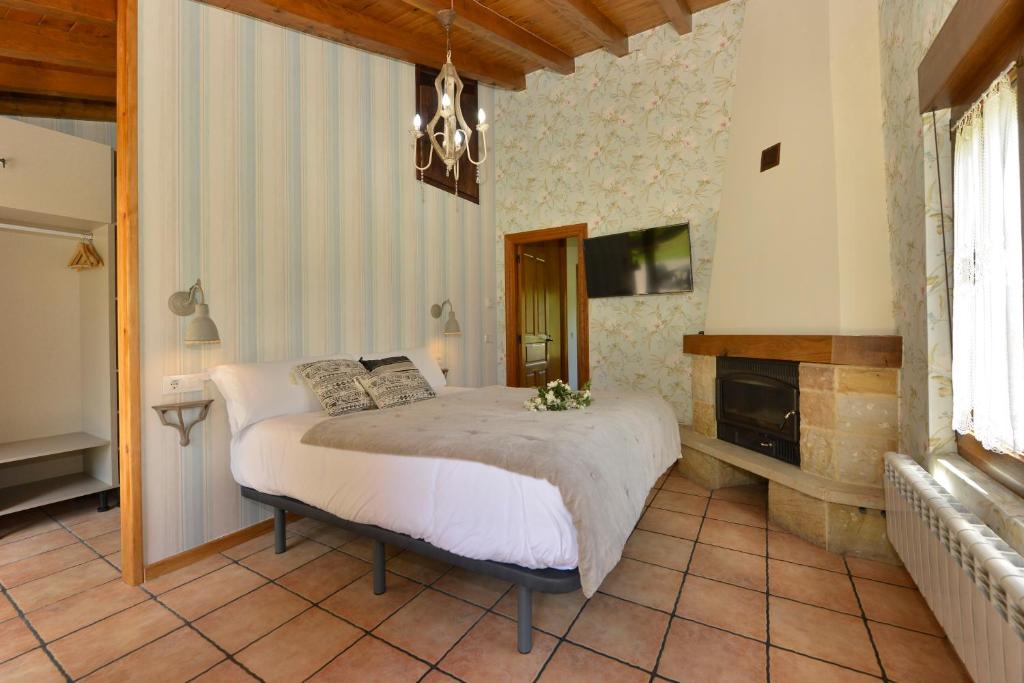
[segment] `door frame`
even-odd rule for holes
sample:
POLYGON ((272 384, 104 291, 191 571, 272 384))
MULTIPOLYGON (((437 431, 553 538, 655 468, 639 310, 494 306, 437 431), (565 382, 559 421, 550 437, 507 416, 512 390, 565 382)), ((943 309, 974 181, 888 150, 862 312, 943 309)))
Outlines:
POLYGON ((587 237, 588 229, 585 223, 506 234, 504 238, 505 312, 506 334, 505 357, 507 386, 518 385, 518 362, 512 362, 510 351, 518 346, 516 339, 519 322, 519 279, 515 259, 516 249, 522 245, 576 237, 578 254, 577 283, 577 364, 579 383, 583 385, 590 380, 589 347, 589 303, 586 287, 584 252, 584 241, 587 237))

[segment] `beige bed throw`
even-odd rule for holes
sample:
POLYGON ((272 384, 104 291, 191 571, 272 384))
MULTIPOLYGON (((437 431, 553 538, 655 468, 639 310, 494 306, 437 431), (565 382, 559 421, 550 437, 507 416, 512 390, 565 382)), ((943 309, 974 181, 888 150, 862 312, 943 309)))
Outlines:
POLYGON ((589 598, 620 560, 622 549, 642 512, 646 497, 659 476, 681 455, 678 423, 670 406, 658 395, 608 390, 594 391, 594 403, 585 410, 558 412, 528 412, 522 405, 536 390, 490 387, 453 394, 387 410, 373 410, 326 419, 309 430, 301 440, 306 444, 366 452, 474 461, 549 482, 558 488, 576 527, 582 590, 589 598))

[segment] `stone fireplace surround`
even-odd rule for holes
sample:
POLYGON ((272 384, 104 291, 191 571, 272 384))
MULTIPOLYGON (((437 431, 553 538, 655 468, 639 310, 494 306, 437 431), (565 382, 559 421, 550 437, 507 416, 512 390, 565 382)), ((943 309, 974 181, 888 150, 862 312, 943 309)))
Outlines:
POLYGON ((709 489, 768 480, 770 523, 831 551, 898 563, 898 559, 886 537, 882 480, 884 453, 898 449, 899 419, 898 412, 900 337, 753 335, 695 335, 686 337, 683 349, 692 359, 693 425, 682 428, 683 456, 679 466, 681 473, 709 489), (799 361, 801 466, 797 467, 717 439, 715 377, 717 355, 799 361))

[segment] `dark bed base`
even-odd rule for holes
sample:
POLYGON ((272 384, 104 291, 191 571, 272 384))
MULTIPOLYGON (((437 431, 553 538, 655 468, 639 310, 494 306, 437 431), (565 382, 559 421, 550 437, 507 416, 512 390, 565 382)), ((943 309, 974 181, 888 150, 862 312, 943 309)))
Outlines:
POLYGON ((243 497, 272 506, 274 510, 275 552, 279 554, 286 551, 286 512, 290 512, 343 528, 374 540, 373 555, 373 590, 376 595, 384 594, 386 587, 386 567, 385 544, 397 546, 434 559, 516 584, 518 588, 517 605, 517 646, 520 653, 529 653, 532 648, 532 594, 534 590, 547 593, 568 593, 581 587, 579 570, 529 569, 516 565, 468 558, 448 552, 424 541, 379 527, 348 521, 289 497, 271 495, 246 487, 241 487, 243 497))

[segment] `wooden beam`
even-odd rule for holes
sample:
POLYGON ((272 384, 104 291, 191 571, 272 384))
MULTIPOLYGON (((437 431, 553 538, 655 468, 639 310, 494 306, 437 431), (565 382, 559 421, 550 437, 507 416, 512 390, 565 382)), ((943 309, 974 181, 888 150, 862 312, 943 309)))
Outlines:
POLYGON ((112 39, 100 38, 86 34, 66 31, 5 20, 0 20, 0 57, 5 57, 95 70, 112 73, 115 69, 115 43, 112 39))
POLYGON ((99 100, 113 103, 115 99, 116 85, 114 76, 81 72, 55 67, 40 63, 15 60, 0 59, 0 91, 76 99, 99 100))
POLYGON ((118 0, 117 39, 117 86, 116 125, 117 147, 116 182, 116 309, 119 475, 120 486, 122 574, 124 582, 138 586, 144 579, 142 508, 141 370, 139 246, 138 199, 138 0, 118 0))
POLYGON ((109 121, 115 121, 115 106, 113 102, 105 102, 99 101, 5 92, 0 92, 0 115, 71 119, 109 121))
POLYGON ((1024 53, 1024 0, 959 0, 953 8, 918 68, 919 103, 921 113, 948 107, 958 109, 971 104, 1008 65, 1024 53))
MULTIPOLYGON (((207 4, 350 46, 408 62, 440 68, 444 60, 443 36, 439 26, 436 41, 403 31, 336 4, 303 0, 200 0, 207 4)), ((487 84, 514 90, 525 89, 525 75, 518 69, 501 64, 491 63, 464 53, 458 56, 458 67, 460 74, 487 84)))
MULTIPOLYGON (((456 12, 455 25, 464 29, 481 39, 494 44, 560 74, 566 75, 574 73, 574 58, 509 19, 474 0, 454 0, 454 8, 456 12)), ((452 3, 448 0, 403 0, 406 4, 433 15, 442 10, 451 9, 452 3)))
POLYGON ((869 367, 900 368, 902 363, 902 339, 898 336, 782 335, 697 335, 684 335, 683 351, 688 354, 718 356, 728 356, 869 367))
POLYGON ((692 14, 686 0, 658 0, 664 13, 680 36, 688 34, 692 31, 692 14))
POLYGON ((116 0, 0 0, 0 8, 5 8, 41 14, 66 21, 113 24, 116 19, 116 0))
POLYGON ((603 13, 589 0, 547 0, 557 10, 574 21, 578 22, 581 29, 600 43, 605 50, 618 57, 628 54, 628 38, 625 32, 603 13))

